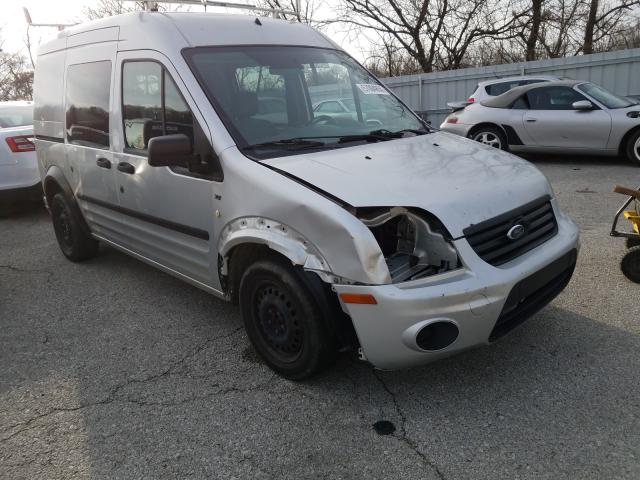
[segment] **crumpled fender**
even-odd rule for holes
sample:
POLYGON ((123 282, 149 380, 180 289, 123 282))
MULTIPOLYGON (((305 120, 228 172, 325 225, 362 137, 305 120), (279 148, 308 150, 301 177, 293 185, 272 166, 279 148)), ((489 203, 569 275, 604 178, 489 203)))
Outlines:
MULTIPOLYGON (((263 244, 276 251, 292 261, 296 265, 300 265, 306 270, 313 271, 319 274, 323 280, 333 283, 336 279, 332 278, 330 266, 317 247, 296 230, 282 223, 266 218, 255 216, 238 218, 228 223, 221 231, 218 242, 218 251, 221 256, 226 259, 230 251, 235 247, 242 244, 252 243, 263 244)), ((227 263, 225 260, 221 274, 226 274, 226 267, 227 263)))

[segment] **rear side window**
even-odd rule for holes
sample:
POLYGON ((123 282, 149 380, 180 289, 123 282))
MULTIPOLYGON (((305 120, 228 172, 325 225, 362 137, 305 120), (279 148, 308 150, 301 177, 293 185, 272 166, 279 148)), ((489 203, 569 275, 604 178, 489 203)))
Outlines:
POLYGON ((72 65, 67 68, 66 99, 66 128, 67 140, 71 143, 105 149, 109 147, 109 109, 111 74, 111 61, 101 61, 89 63, 72 65))
POLYGON ((516 87, 526 85, 538 83, 545 82, 545 80, 539 79, 532 79, 528 80, 515 80, 488 85, 485 88, 487 93, 492 96, 496 96, 506 92, 516 87))
POLYGON ((168 73, 159 63, 151 61, 132 61, 123 63, 122 84, 123 119, 126 147, 134 150, 145 151, 151 138, 164 135, 182 133, 188 136, 193 144, 193 119, 192 114, 174 82, 168 73))
POLYGON ((488 95, 495 96, 499 95, 508 91, 520 85, 520 81, 509 81, 507 82, 503 82, 489 85, 485 86, 485 90, 488 95))
POLYGON ((63 52, 55 52, 55 53, 39 55, 38 57, 34 80, 34 89, 33 93, 35 109, 34 116, 37 121, 53 122, 60 123, 56 132, 61 138, 64 121, 64 98, 63 83, 65 74, 64 69, 65 57, 63 52))

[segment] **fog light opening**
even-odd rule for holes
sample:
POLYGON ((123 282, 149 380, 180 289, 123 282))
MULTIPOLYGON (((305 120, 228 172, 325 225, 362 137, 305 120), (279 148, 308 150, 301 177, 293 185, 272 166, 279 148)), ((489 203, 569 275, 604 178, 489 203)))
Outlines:
POLYGON ((420 329, 420 330, 416 336, 416 344, 421 350, 432 351, 444 349, 454 343, 457 338, 459 333, 459 329, 454 323, 445 321, 439 321, 429 324, 420 329))

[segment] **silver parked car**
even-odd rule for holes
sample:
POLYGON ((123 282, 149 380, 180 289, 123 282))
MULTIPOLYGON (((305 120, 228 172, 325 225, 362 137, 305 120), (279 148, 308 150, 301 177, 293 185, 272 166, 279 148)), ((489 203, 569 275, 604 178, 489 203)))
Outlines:
POLYGON ((557 80, 561 77, 540 75, 541 76, 518 76, 498 78, 479 82, 474 90, 466 101, 450 102, 446 104, 454 111, 461 109, 472 103, 480 102, 488 98, 500 95, 516 87, 526 85, 557 80))
POLYGON ((303 379, 327 366, 340 350, 353 349, 378 368, 393 369, 430 362, 499 339, 552 300, 567 285, 577 260, 578 228, 559 208, 548 181, 533 165, 510 154, 429 128, 381 83, 330 40, 307 25, 268 18, 195 13, 138 12, 71 27, 40 48, 36 70, 34 123, 38 160, 56 237, 62 253, 73 262, 99 255, 98 243, 116 248, 221 298, 238 303, 249 340, 271 368, 288 378, 303 379), (355 116, 339 123, 312 110, 327 92, 353 92, 355 116), (373 127, 366 121, 374 111, 381 124, 373 127))
POLYGON ((514 151, 606 155, 610 156, 623 155, 636 164, 640 166, 640 106, 627 99, 616 95, 593 83, 564 80, 517 87, 499 96, 470 105, 449 115, 441 125, 442 130, 466 137, 497 148, 514 151))

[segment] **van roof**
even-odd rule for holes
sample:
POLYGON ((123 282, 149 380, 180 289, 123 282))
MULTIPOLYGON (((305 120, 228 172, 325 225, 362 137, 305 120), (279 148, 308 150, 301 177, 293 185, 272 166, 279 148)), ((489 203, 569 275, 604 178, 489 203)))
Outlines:
POLYGON ((339 46, 322 34, 306 24, 271 18, 245 15, 189 12, 155 12, 139 11, 83 23, 66 29, 58 33, 58 38, 40 46, 39 55, 71 47, 106 41, 119 41, 119 50, 138 49, 153 49, 163 51, 163 47, 175 51, 187 47, 199 46, 250 45, 289 45, 339 48, 339 46))

